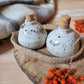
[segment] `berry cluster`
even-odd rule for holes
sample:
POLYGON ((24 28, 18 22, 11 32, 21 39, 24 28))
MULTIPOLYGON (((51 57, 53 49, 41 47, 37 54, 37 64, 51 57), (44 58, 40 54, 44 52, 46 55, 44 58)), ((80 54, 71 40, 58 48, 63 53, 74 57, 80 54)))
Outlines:
POLYGON ((80 33, 84 33, 84 20, 82 19, 80 20, 75 20, 75 24, 74 25, 76 30, 80 33))
POLYGON ((79 78, 75 76, 71 75, 74 73, 68 69, 64 69, 58 70, 60 69, 54 68, 53 67, 49 70, 48 71, 49 76, 48 74, 48 76, 44 78, 44 83, 47 84, 82 84, 83 79, 84 81, 84 76, 79 77, 79 78))

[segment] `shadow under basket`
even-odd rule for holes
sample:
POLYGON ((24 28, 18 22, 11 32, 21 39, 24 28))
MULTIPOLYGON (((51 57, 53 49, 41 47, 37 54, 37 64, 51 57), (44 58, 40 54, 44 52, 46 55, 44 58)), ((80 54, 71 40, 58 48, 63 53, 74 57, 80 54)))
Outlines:
MULTIPOLYGON (((67 63, 68 64, 69 61, 70 63, 71 57, 66 57, 60 58, 53 56, 50 54, 45 46, 42 48, 38 50, 32 50, 24 47, 18 44, 18 31, 17 31, 13 33, 12 34, 11 41, 14 46, 14 55, 17 62, 20 67, 26 74, 29 78, 34 84, 44 84, 43 81, 44 77, 48 75, 48 70, 52 67, 57 67, 61 66, 60 67, 62 66, 64 69, 64 67, 66 68, 68 67, 67 63)), ((83 52, 84 50, 84 40, 83 40, 84 38, 81 38, 80 43, 81 46, 79 51, 74 55, 73 60, 77 59, 83 52)), ((53 25, 49 24, 50 25, 45 25, 44 28, 48 31, 53 30, 51 29, 56 29, 57 27, 57 25, 53 25)))

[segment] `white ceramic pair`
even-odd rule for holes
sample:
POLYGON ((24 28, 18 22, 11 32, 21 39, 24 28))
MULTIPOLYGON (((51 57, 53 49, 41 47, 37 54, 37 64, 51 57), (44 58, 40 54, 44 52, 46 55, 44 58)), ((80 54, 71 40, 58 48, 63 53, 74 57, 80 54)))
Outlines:
POLYGON ((19 31, 18 40, 19 43, 24 46, 31 49, 38 49, 42 47, 45 43, 46 42, 46 45, 48 50, 52 55, 60 57, 71 56, 73 52, 76 53, 79 49, 79 42, 74 46, 73 47, 73 43, 77 40, 78 36, 76 33, 69 28, 70 29, 61 29, 60 26, 56 29, 50 32, 48 36, 47 38, 47 35, 46 29, 45 31, 43 27, 40 23, 39 23, 36 21, 29 22, 25 21, 26 22, 22 24, 19 31), (46 38, 48 39, 46 41, 46 38))

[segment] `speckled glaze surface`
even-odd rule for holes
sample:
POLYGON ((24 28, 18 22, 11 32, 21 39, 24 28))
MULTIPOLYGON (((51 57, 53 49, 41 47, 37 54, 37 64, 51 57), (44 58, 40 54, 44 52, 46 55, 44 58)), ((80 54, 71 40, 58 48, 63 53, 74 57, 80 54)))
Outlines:
POLYGON ((19 44, 20 44, 25 47, 32 49, 37 49, 42 47, 45 43, 46 37, 47 37, 47 33, 42 26, 42 25, 35 20, 31 22, 27 22, 25 19, 25 23, 22 24, 19 31, 18 40, 19 44))
POLYGON ((78 34, 77 36, 77 33, 73 31, 73 30, 69 28, 70 29, 61 29, 60 26, 58 28, 49 33, 48 38, 47 36, 47 41, 46 42, 48 51, 53 55, 59 57, 65 57, 72 56, 73 50, 75 54, 76 53, 77 53, 79 49, 79 41, 75 46, 74 48, 73 44, 77 39, 79 36, 78 34))

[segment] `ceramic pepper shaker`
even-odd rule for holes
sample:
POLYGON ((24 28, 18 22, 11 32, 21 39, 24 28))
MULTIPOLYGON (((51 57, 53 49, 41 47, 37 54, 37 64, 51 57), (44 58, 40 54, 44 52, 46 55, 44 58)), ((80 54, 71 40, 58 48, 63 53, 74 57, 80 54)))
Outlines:
POLYGON ((38 49, 42 47, 45 43, 46 37, 47 37, 47 33, 44 29, 42 25, 38 22, 37 22, 35 14, 32 12, 33 13, 28 13, 26 14, 26 18, 25 22, 21 25, 19 32, 18 39, 19 44, 20 44, 25 47, 32 49, 38 49))
POLYGON ((79 41, 75 46, 75 48, 73 45, 75 41, 76 41, 79 36, 78 34, 69 27, 70 23, 71 17, 67 15, 62 15, 60 19, 60 26, 56 29, 49 33, 48 37, 47 38, 46 45, 47 43, 47 48, 50 53, 55 56, 61 57, 65 57, 72 56, 73 50, 75 54, 76 53, 77 53, 79 49, 79 41))

